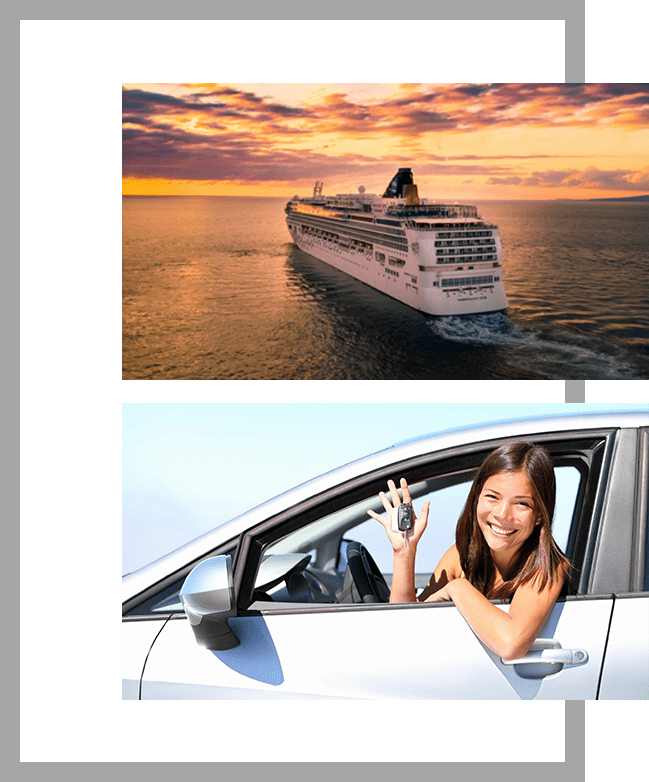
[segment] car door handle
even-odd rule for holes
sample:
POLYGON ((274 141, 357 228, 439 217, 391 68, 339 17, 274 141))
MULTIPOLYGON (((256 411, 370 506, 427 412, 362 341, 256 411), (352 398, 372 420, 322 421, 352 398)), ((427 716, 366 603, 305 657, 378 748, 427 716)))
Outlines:
POLYGON ((565 666, 575 666, 585 664, 588 660, 588 654, 585 650, 579 649, 565 649, 560 646, 559 642, 552 639, 537 639, 532 645, 527 654, 520 658, 507 660, 501 657, 502 664, 509 666, 528 664, 557 664, 565 666))

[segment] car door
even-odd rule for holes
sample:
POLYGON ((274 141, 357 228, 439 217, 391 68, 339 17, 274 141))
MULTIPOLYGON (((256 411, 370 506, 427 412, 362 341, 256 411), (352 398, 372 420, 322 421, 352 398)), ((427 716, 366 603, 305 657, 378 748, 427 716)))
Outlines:
POLYGON ((534 656, 553 649, 585 652, 585 664, 573 666, 534 664, 508 666, 478 640, 453 604, 353 606, 346 610, 296 610, 292 612, 270 611, 229 620, 241 644, 227 651, 207 651, 197 645, 186 620, 170 621, 149 654, 142 690, 142 698, 244 699, 249 698, 461 699, 595 699, 613 600, 559 602, 539 636, 534 656))
POLYGON ((143 617, 136 621, 122 621, 122 699, 139 699, 142 673, 148 653, 152 646, 157 635, 163 627, 168 617, 143 617))
MULTIPOLYGON (((597 539, 618 433, 597 431, 543 438, 558 468, 567 467, 578 472, 578 482, 563 508, 565 549, 575 566, 572 583, 574 593, 559 600, 525 660, 510 665, 484 646, 452 603, 374 604, 289 602, 255 598, 255 581, 262 555, 299 537, 302 552, 314 543, 313 559, 331 557, 335 536, 309 538, 310 530, 326 528, 331 518, 352 520, 340 533, 346 537, 363 534, 357 512, 389 477, 406 476, 412 485, 425 484, 433 493, 464 484, 487 452, 499 442, 481 443, 400 463, 361 477, 249 530, 239 542, 234 568, 238 613, 229 622, 240 642, 237 648, 213 652, 199 647, 183 614, 174 614, 151 648, 142 680, 142 698, 253 698, 596 699, 614 603, 613 594, 588 593, 587 583, 597 558, 597 539)), ((449 534, 442 524, 431 528, 431 539, 449 534)), ((508 611, 508 605, 498 604, 499 610, 508 611)), ((447 547, 448 537, 437 542, 447 547)))

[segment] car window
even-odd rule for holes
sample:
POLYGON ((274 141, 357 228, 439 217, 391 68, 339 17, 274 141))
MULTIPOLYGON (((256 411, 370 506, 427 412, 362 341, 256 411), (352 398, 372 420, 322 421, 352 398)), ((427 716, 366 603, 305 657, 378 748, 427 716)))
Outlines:
MULTIPOLYGON (((321 585, 331 576, 329 584, 321 590, 332 596, 341 585, 336 585, 333 574, 342 570, 339 561, 342 540, 354 540, 364 545, 389 583, 393 565, 392 551, 383 526, 367 515, 368 508, 384 514, 382 504, 375 493, 362 500, 309 524, 267 547, 264 551, 264 558, 275 555, 310 554, 308 570, 320 579, 321 585)), ((431 508, 427 529, 418 546, 416 588, 423 588, 443 554, 455 541, 455 528, 470 489, 473 473, 466 471, 455 476, 443 476, 413 483, 409 487, 417 514, 425 500, 431 501, 431 508)), ((557 483, 557 501, 553 533, 558 546, 565 552, 582 475, 574 465, 555 467, 557 483)), ((267 596, 271 601, 288 602, 294 600, 301 602, 300 597, 306 592, 299 590, 288 590, 280 583, 269 590, 267 596)), ((258 580, 257 587, 264 587, 258 580)))
MULTIPOLYGON (((145 616, 167 615, 171 613, 183 613, 184 609, 179 594, 189 570, 188 571, 181 577, 175 579, 162 588, 156 591, 141 602, 128 610, 124 616, 133 618, 145 616)), ((219 554, 228 554, 233 557, 236 549, 231 548, 229 543, 227 548, 211 552, 206 556, 215 556, 219 554)))
POLYGON ((136 606, 128 612, 127 616, 144 616, 161 614, 162 615, 172 612, 182 612, 183 608, 180 600, 179 593, 184 579, 179 579, 169 586, 161 590, 151 597, 136 606))
MULTIPOLYGON (((456 525, 478 465, 486 455, 487 449, 472 448, 443 459, 431 458, 428 466, 420 459, 404 465, 395 465, 367 478, 365 484, 338 487, 323 498, 320 517, 310 501, 275 523, 268 520, 244 534, 242 540, 252 541, 247 555, 245 545, 234 576, 240 578, 239 610, 266 600, 265 609, 271 609, 273 602, 306 602, 337 602, 345 566, 343 541, 358 541, 368 550, 389 583, 392 571, 392 552, 383 527, 367 515, 367 509, 385 513, 377 492, 385 487, 388 477, 405 475, 409 482, 415 510, 419 511, 424 500, 429 499, 432 507, 428 528, 419 546, 417 562, 417 587, 424 586, 442 555, 454 542, 456 525), (275 573, 281 564, 263 561, 275 554, 283 555, 286 566, 292 569, 282 583, 268 577, 269 572, 275 573), (344 506, 344 491, 354 498, 344 506)), ((557 482, 557 504, 553 533, 558 545, 575 565, 574 590, 588 593, 588 573, 581 568, 591 537, 589 531, 598 488, 604 441, 600 436, 543 441, 554 457, 557 482)), ((182 610, 178 594, 188 570, 160 589, 151 590, 142 602, 126 610, 125 616, 161 615, 182 610)), ((206 552, 206 556, 235 552, 229 544, 227 549, 206 552)))
MULTIPOLYGON (((454 486, 444 488, 428 493, 414 501, 415 512, 418 513, 425 500, 429 500, 431 504, 427 529, 420 541, 417 552, 417 572, 430 575, 442 556, 455 541, 455 528, 470 489, 471 481, 466 481, 454 486)), ((565 552, 580 482, 580 474, 576 467, 570 466, 555 467, 557 486, 557 499, 553 533, 554 539, 561 550, 565 552)), ((391 574, 393 565, 392 553, 383 527, 371 518, 346 532, 345 536, 361 543, 369 550, 383 574, 391 574)))

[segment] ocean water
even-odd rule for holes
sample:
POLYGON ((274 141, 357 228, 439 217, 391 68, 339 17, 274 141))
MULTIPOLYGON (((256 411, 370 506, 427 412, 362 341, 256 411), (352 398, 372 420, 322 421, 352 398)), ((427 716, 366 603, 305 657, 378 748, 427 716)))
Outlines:
POLYGON ((222 197, 123 197, 123 379, 629 379, 649 377, 649 203, 476 201, 481 217, 500 226, 503 249, 503 278, 510 305, 505 312, 467 316, 435 317, 419 313, 297 249, 285 227, 284 198, 222 197))

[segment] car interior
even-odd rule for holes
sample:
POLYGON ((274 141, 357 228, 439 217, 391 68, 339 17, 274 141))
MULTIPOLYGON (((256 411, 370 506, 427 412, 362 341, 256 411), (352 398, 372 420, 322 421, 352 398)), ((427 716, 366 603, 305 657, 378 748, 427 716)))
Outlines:
MULTIPOLYGON (((367 515, 368 509, 383 514, 384 508, 376 495, 306 526, 267 547, 263 554, 255 584, 254 601, 281 604, 308 603, 388 602, 392 567, 390 543, 381 524, 367 515)), ((425 535, 420 541, 416 579, 417 593, 423 589, 441 556, 455 542, 455 526, 470 487, 473 473, 462 472, 417 482, 409 487, 416 513, 426 499, 431 502, 430 520, 425 535)), ((574 467, 566 465, 556 469, 557 483, 557 511, 555 515, 554 536, 560 548, 565 549, 580 482, 580 472, 574 467)))

